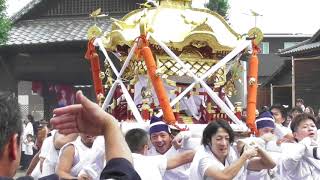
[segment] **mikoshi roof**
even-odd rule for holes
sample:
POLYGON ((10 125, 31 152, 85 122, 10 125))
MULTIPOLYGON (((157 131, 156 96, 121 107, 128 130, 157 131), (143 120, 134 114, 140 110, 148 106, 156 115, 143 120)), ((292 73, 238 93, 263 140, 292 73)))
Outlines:
MULTIPOLYGON (((206 71, 235 48, 243 37, 236 33, 220 15, 207 9, 203 9, 191 8, 191 4, 184 0, 177 0, 175 1, 161 1, 159 6, 139 9, 133 11, 126 15, 121 20, 113 19, 112 27, 111 31, 105 33, 104 45, 106 49, 113 51, 121 51, 122 59, 127 56, 127 47, 132 47, 133 43, 140 35, 140 29, 143 21, 147 31, 152 33, 152 37, 166 44, 177 56, 181 58, 192 71, 199 76, 203 75, 206 71)), ((170 58, 162 49, 153 38, 149 38, 149 43, 154 54, 157 55, 158 65, 164 74, 171 76, 181 77, 187 74, 180 65, 170 58)), ((146 73, 143 62, 139 61, 131 61, 127 76, 132 77, 131 72, 138 72, 142 74, 146 73)), ((220 69, 217 76, 225 76, 224 69, 220 69)), ((225 81, 221 79, 221 84, 225 81)))
POLYGON ((107 38, 110 38, 106 45, 107 48, 111 49, 115 49, 117 45, 123 45, 125 44, 131 46, 133 42, 140 34, 140 21, 144 16, 146 19, 146 25, 148 29, 153 32, 154 36, 171 47, 180 50, 191 43, 195 46, 202 46, 201 42, 205 41, 214 51, 221 50, 229 51, 235 47, 239 41, 240 35, 235 32, 219 14, 206 9, 197 9, 185 6, 183 7, 174 5, 170 4, 164 4, 157 7, 145 9, 138 9, 126 15, 120 20, 115 20, 112 25, 112 30, 107 38), (197 38, 199 45, 194 42, 197 38))

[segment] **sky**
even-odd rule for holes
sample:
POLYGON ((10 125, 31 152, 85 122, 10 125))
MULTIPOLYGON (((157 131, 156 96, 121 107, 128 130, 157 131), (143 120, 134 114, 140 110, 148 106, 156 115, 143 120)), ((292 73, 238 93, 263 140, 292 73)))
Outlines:
MULTIPOLYGON (((247 0, 229 0, 230 7, 229 12, 229 22, 235 31, 241 34, 248 32, 250 28, 254 27, 255 22, 254 17, 250 15, 250 9, 262 15, 257 18, 257 26, 265 33, 292 33, 313 34, 320 29, 320 9, 319 11, 320 4, 320 0, 247 0)), ((31 0, 7 0, 7 8, 8 15, 11 15, 20 9, 31 0)), ((203 7, 208 0, 193 0, 193 7, 203 7)))

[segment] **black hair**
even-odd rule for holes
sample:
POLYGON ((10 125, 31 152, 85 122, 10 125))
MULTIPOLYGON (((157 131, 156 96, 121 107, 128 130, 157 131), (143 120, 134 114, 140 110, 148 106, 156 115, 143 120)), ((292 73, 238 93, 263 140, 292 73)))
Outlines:
POLYGON ((14 95, 14 94, 7 92, 1 92, 0 90, 0 153, 2 153, 5 144, 7 144, 9 139, 15 134, 18 134, 18 142, 20 145, 20 138, 23 130, 20 110, 17 99, 14 95))
POLYGON ((29 115, 28 113, 27 118, 31 123, 34 123, 34 117, 30 114, 29 115))
POLYGON ((291 114, 295 111, 297 111, 299 113, 303 113, 303 111, 301 107, 293 107, 290 112, 291 114))
POLYGON ((148 137, 148 133, 144 130, 139 128, 135 128, 128 131, 125 136, 125 139, 131 151, 131 152, 136 153, 140 152, 144 147, 146 145, 148 145, 149 138, 148 137))
POLYGON ((204 145, 209 145, 211 144, 211 140, 212 136, 213 136, 218 132, 219 128, 221 128, 225 130, 229 135, 229 141, 230 143, 234 142, 234 133, 232 129, 228 123, 224 120, 217 120, 212 122, 207 125, 203 132, 201 143, 204 145))
POLYGON ((287 115, 287 113, 285 109, 282 105, 278 104, 274 104, 276 105, 272 105, 270 108, 270 113, 272 110, 273 109, 278 109, 280 111, 282 118, 286 119, 287 115))
POLYGON ((27 138, 30 138, 28 137, 33 138, 33 135, 31 134, 27 134, 27 138))
POLYGON ((302 113, 300 114, 299 114, 295 117, 294 118, 291 123, 290 127, 292 131, 292 132, 296 132, 298 127, 300 124, 302 122, 308 119, 312 120, 316 125, 316 121, 314 117, 315 116, 310 115, 312 114, 306 113, 302 113))
POLYGON ((304 104, 304 100, 302 98, 298 98, 297 100, 296 98, 296 103, 300 103, 304 104))
POLYGON ((261 112, 264 112, 269 111, 269 107, 268 106, 264 106, 261 108, 261 112))
POLYGON ((305 109, 309 108, 308 109, 310 110, 310 114, 314 116, 315 116, 315 114, 313 108, 311 106, 307 106, 305 109))

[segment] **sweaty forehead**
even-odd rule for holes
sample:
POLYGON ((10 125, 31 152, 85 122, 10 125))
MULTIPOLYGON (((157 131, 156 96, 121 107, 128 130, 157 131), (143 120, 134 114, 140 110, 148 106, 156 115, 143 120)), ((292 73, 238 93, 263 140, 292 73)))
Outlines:
POLYGON ((280 113, 280 110, 276 108, 272 109, 271 111, 273 114, 278 113, 280 113))
POLYGON ((301 121, 299 124, 299 126, 308 125, 314 125, 315 124, 313 120, 309 119, 308 119, 301 121))
POLYGON ((219 137, 217 136, 222 137, 229 136, 228 132, 224 129, 223 128, 219 128, 216 134, 212 136, 214 136, 219 137))
POLYGON ((156 132, 151 134, 151 136, 164 135, 170 135, 165 131, 159 131, 161 132, 156 132))

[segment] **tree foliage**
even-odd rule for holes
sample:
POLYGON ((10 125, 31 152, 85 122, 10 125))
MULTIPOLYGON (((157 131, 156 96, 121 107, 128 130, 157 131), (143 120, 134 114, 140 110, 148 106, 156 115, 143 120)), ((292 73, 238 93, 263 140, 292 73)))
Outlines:
POLYGON ((0 0, 0 44, 3 44, 7 39, 9 30, 10 30, 11 25, 10 21, 7 16, 6 13, 6 0, 0 0))
POLYGON ((205 6, 209 9, 216 12, 222 16, 226 19, 227 19, 228 13, 228 11, 230 7, 228 1, 229 0, 209 0, 209 1, 205 6))

